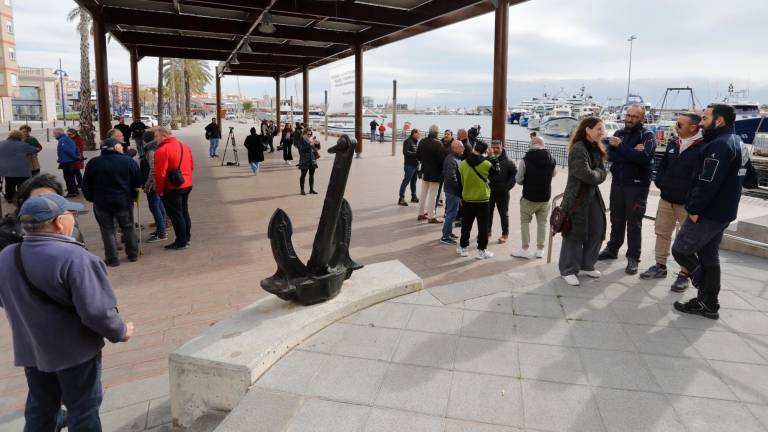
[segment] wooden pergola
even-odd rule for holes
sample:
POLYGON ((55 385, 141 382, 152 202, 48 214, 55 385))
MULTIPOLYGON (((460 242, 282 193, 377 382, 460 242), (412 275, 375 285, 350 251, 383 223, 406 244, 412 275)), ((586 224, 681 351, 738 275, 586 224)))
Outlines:
POLYGON ((89 11, 93 19, 97 101, 102 139, 111 125, 109 101, 106 44, 105 36, 108 32, 129 51, 131 58, 131 80, 133 92, 133 116, 139 116, 137 63, 144 57, 163 57, 220 61, 216 71, 217 118, 221 112, 220 79, 225 75, 273 77, 276 82, 275 90, 279 113, 280 79, 301 73, 303 77, 303 121, 308 124, 309 106, 308 70, 351 56, 355 56, 355 133, 358 144, 358 153, 362 152, 363 133, 362 114, 363 52, 367 49, 384 45, 493 11, 495 16, 492 140, 503 140, 506 117, 507 42, 509 6, 527 0, 75 0, 79 5, 89 11))

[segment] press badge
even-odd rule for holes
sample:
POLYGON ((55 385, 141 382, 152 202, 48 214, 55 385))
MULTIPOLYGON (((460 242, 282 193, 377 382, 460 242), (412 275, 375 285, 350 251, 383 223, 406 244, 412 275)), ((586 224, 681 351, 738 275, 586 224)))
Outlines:
POLYGON ((699 180, 707 182, 713 181, 715 175, 719 164, 719 160, 714 158, 706 158, 704 161, 703 168, 699 176, 699 180))
POLYGON ((738 172, 738 176, 741 177, 745 176, 746 175, 747 169, 745 168, 740 168, 738 172))

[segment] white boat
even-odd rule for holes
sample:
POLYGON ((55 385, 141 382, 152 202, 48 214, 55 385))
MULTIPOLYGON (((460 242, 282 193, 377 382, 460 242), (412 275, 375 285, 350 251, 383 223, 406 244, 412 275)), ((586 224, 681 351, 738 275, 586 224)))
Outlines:
POLYGON ((534 113, 533 113, 528 117, 527 124, 527 128, 530 130, 539 130, 539 129, 541 125, 541 118, 538 114, 534 113))
POLYGON ((619 130, 624 128, 624 126, 619 124, 619 123, 612 121, 604 121, 603 123, 605 128, 606 134, 608 137, 612 136, 619 130))
POLYGON ((564 138, 570 137, 570 136, 576 128, 578 126, 579 120, 571 116, 565 116, 561 117, 555 116, 550 116, 540 124, 539 130, 542 134, 555 137, 564 138))

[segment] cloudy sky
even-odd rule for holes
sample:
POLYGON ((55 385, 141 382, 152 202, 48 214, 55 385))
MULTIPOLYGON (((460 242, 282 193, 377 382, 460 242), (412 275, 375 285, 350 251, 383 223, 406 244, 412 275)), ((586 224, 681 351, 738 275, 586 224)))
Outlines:
MULTIPOLYGON (((623 97, 626 92, 629 49, 627 36, 635 34, 631 89, 653 104, 660 101, 666 87, 692 86, 701 102, 706 103, 725 93, 730 82, 738 89, 749 89, 751 99, 768 103, 768 56, 763 55, 768 37, 768 0, 697 1, 639 0, 532 0, 510 8, 508 99, 510 104, 543 93, 575 93, 582 84, 600 101, 623 97)), ((391 93, 391 80, 398 79, 398 95, 401 102, 421 107, 432 106, 466 107, 490 104, 493 56, 493 13, 366 52, 364 58, 364 93, 383 103, 391 93)), ((56 67, 60 57, 65 71, 75 78, 79 76, 79 42, 74 23, 65 22, 66 13, 76 5, 72 0, 14 0, 17 55, 21 66, 56 67)), ((227 77, 223 82, 224 92, 244 94, 255 97, 275 92, 273 79, 227 77)), ((128 53, 114 40, 109 46, 109 77, 111 81, 130 82, 128 53)), ((323 91, 328 88, 329 65, 310 71, 311 103, 321 103, 323 91)), ((147 58, 140 61, 140 82, 150 84, 156 79, 157 59, 147 58)), ((287 80, 288 96, 301 94, 301 76, 287 80)), ((672 104, 686 105, 679 96, 672 104)))

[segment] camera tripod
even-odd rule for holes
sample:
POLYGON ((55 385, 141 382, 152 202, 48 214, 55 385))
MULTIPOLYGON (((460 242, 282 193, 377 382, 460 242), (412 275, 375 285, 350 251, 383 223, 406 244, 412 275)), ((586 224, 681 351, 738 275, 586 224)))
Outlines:
POLYGON ((236 146, 234 131, 234 127, 230 127, 229 133, 226 142, 224 151, 222 155, 222 159, 221 166, 227 165, 228 166, 240 166, 239 160, 238 153, 236 146), (230 144, 231 140, 232 150, 234 154, 234 162, 226 162, 226 157, 227 149, 230 144))

